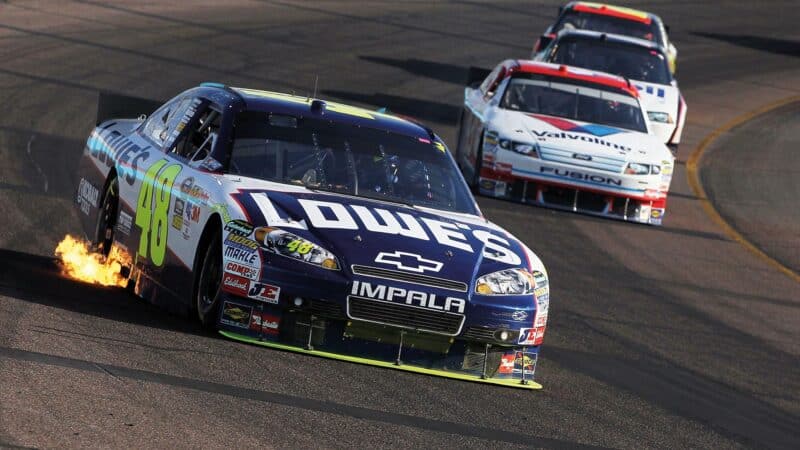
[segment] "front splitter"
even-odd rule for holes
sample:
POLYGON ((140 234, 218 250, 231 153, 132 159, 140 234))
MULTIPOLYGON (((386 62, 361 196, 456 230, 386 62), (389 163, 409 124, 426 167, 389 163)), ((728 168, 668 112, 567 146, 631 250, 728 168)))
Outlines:
POLYGON ((281 350, 348 362, 428 375, 478 383, 490 384, 512 388, 532 390, 542 389, 543 385, 531 380, 526 380, 523 384, 522 380, 510 379, 484 378, 477 376, 461 373, 425 368, 404 364, 398 365, 394 363, 351 356, 316 350, 309 350, 301 347, 288 345, 246 336, 231 332, 220 330, 219 333, 227 338, 246 343, 281 350))

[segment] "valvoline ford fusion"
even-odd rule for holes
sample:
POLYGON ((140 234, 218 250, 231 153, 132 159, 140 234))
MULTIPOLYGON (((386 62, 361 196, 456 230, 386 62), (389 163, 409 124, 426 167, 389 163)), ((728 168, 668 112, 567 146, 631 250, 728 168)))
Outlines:
POLYGON ((490 73, 465 89, 464 109, 460 121, 456 158, 469 183, 485 195, 507 198, 513 200, 660 226, 666 211, 666 203, 675 160, 669 149, 651 130, 642 108, 636 88, 623 78, 569 66, 529 61, 508 60, 502 62, 490 73))
POLYGON ((532 388, 542 387, 532 380, 550 305, 547 270, 533 252, 507 232, 483 218, 443 141, 429 129, 401 118, 336 103, 276 93, 206 84, 178 95, 144 120, 111 120, 101 123, 90 136, 80 166, 81 189, 76 194, 86 232, 105 254, 127 253, 134 263, 128 268, 137 294, 156 303, 191 314, 228 337, 255 344, 457 378, 532 388), (82 195, 89 189, 99 195, 82 195))

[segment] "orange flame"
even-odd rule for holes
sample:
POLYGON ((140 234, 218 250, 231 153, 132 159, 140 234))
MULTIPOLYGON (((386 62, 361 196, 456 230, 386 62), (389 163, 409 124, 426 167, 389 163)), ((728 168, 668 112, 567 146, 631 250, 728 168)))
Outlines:
POLYGON ((127 280, 121 274, 122 265, 119 260, 119 252, 112 252, 107 259, 102 254, 90 252, 89 242, 66 235, 64 239, 60 242, 55 250, 55 255, 61 259, 62 274, 69 277, 80 281, 107 286, 119 286, 124 288, 127 284, 127 280))

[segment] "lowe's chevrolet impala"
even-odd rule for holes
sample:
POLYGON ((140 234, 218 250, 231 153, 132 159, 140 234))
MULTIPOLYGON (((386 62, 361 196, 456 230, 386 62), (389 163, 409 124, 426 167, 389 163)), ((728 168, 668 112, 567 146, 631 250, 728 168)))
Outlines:
POLYGON ((655 225, 660 225, 665 214, 667 197, 674 167, 674 157, 666 145, 652 131, 639 99, 639 92, 629 81, 621 77, 563 65, 520 60, 502 61, 487 77, 484 71, 472 69, 470 77, 477 80, 466 88, 458 138, 456 158, 469 183, 482 194, 535 204, 655 225))
POLYGON ((207 83, 178 95, 146 118, 102 121, 90 135, 81 161, 76 199, 86 234, 102 252, 126 255, 132 262, 125 269, 137 294, 159 305, 195 315, 200 322, 229 338, 258 345, 455 378, 538 389, 533 376, 546 325, 549 301, 548 274, 538 257, 516 238, 483 218, 443 141, 428 128, 398 117, 316 99, 207 83))

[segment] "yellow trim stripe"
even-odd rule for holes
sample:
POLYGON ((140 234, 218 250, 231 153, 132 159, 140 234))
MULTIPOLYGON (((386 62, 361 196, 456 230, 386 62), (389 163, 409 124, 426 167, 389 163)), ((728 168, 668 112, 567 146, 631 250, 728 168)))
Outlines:
POLYGON ((765 253, 736 230, 725 220, 714 206, 708 199, 707 195, 700 181, 698 170, 699 165, 705 152, 719 136, 748 121, 786 105, 800 101, 800 94, 774 102, 734 118, 705 137, 691 155, 686 164, 689 184, 700 201, 704 209, 711 219, 718 224, 729 237, 773 267, 788 276, 793 280, 800 283, 800 275, 765 253))
POLYGON ((450 372, 407 365, 398 365, 388 362, 326 352, 301 348, 269 341, 264 341, 230 332, 219 330, 220 334, 228 338, 242 342, 276 349, 309 355, 367 365, 422 374, 466 381, 482 383, 529 390, 540 390, 544 386, 533 381, 528 381, 521 385, 520 380, 502 379, 482 379, 477 376, 454 372, 450 372))

